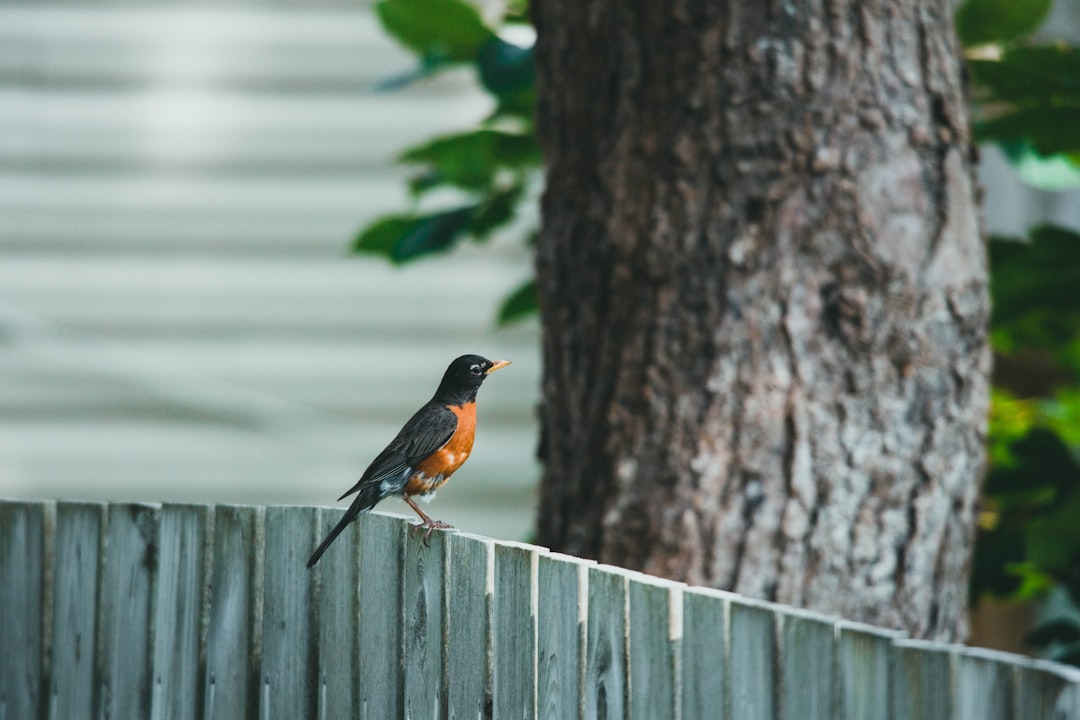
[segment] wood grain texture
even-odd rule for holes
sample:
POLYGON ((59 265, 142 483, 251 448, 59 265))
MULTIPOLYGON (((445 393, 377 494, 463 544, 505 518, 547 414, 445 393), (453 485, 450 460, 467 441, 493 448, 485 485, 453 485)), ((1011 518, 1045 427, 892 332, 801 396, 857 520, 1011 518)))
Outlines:
POLYGON ((582 685, 584 673, 585 627, 587 612, 588 569, 592 562, 554 553, 544 553, 538 559, 537 585, 538 589, 537 643, 537 715, 542 720, 560 720, 579 716, 583 704, 582 685))
POLYGON ((839 719, 844 720, 861 720, 890 717, 891 707, 893 651, 892 643, 904 634, 862 624, 843 621, 837 623, 837 642, 839 681, 839 719))
POLYGON ((404 640, 404 717, 408 720, 440 720, 446 714, 446 693, 444 673, 446 620, 447 548, 448 533, 436 532, 431 535, 429 546, 418 539, 406 543, 404 565, 404 605, 405 609, 404 640))
POLYGON ((262 623, 264 548, 264 509, 252 506, 217 505, 214 514, 214 535, 208 618, 206 636, 206 666, 204 678, 204 720, 222 720, 256 717, 259 705, 262 623))
POLYGON ((357 679, 361 719, 403 718, 403 631, 405 614, 402 594, 404 582, 403 566, 406 542, 423 542, 420 538, 408 538, 408 524, 403 518, 371 512, 356 523, 359 534, 359 667, 357 679))
POLYGON ((626 622, 628 577, 626 571, 612 566, 598 565, 588 569, 588 613, 586 627, 586 649, 583 694, 583 717, 587 720, 600 720, 627 717, 628 705, 627 627, 626 622))
POLYGON ((779 701, 783 717, 804 720, 835 720, 838 716, 835 693, 838 661, 835 632, 835 619, 808 612, 780 608, 776 608, 780 628, 779 641, 779 701))
POLYGON ((682 584, 665 581, 638 574, 630 576, 628 584, 628 659, 629 681, 629 717, 638 720, 647 720, 651 718, 681 718, 681 695, 679 690, 682 632, 682 584))
POLYGON ((207 544, 209 540, 210 510, 208 506, 172 504, 162 507, 159 528, 159 567, 168 570, 158 574, 154 619, 153 682, 151 720, 194 720, 202 714, 204 685, 201 681, 205 670, 202 661, 203 612, 208 588, 207 544))
POLYGON ((494 576, 494 543, 489 539, 463 533, 455 533, 447 536, 448 568, 446 634, 446 657, 447 719, 452 720, 492 720, 492 651, 494 576))
POLYGON ((97 717, 101 720, 121 720, 125 718, 149 717, 151 702, 151 664, 153 647, 152 620, 154 590, 158 571, 158 527, 160 510, 159 506, 140 504, 114 504, 109 506, 105 558, 99 602, 99 646, 101 655, 97 717))
POLYGON ((45 595, 44 580, 46 573, 44 539, 46 507, 44 503, 1 504, 0 509, 0 623, 0 696, 0 713, 9 718, 32 718, 38 713, 45 695, 43 684, 43 603, 45 595))
POLYGON ((1022 656, 977 648, 957 648, 952 655, 954 684, 953 712, 955 720, 1008 720, 1013 717, 1014 697, 1013 666, 1028 661, 1022 656))
POLYGON ((106 506, 94 503, 59 502, 56 507, 55 557, 53 561, 54 594, 52 625, 52 647, 49 706, 47 716, 51 720, 64 720, 77 717, 94 707, 96 627, 96 612, 101 570, 102 540, 106 506))
MULTIPOLYGON (((358 688, 359 684, 359 529, 355 524, 339 536, 333 547, 310 572, 313 580, 318 577, 319 591, 318 665, 319 669, 318 716, 319 720, 356 718, 359 713, 358 688)), ((323 537, 339 522, 345 511, 339 508, 319 508, 320 525, 318 536, 323 537)))
POLYGON ((919 720, 933 718, 950 718, 952 711, 951 673, 951 647, 914 639, 902 639, 894 641, 894 655, 892 695, 893 720, 919 720))
POLYGON ((536 605, 538 558, 539 548, 524 544, 498 542, 494 548, 493 639, 493 717, 511 720, 533 720, 536 716, 537 630, 536 605))
POLYGON ((777 660, 776 617, 771 609, 749 600, 733 600, 729 604, 730 631, 729 681, 732 716, 747 720, 772 720, 778 714, 776 666, 777 660))
POLYGON ((1030 660, 1015 667, 1015 696, 1016 704, 1014 717, 1020 720, 1074 720, 1080 716, 1080 669, 1055 663, 1030 660))
POLYGON ((734 595, 720 591, 689 587, 683 594, 682 680, 681 684, 683 713, 685 718, 727 717, 729 713, 730 673, 728 658, 728 642, 729 632, 727 603, 734 595))
POLYGON ((316 717, 317 709, 318 658, 317 653, 318 634, 316 622, 317 602, 314 579, 304 564, 317 542, 317 508, 266 507, 265 522, 263 608, 261 635, 262 640, 260 706, 260 717, 267 720, 316 717))

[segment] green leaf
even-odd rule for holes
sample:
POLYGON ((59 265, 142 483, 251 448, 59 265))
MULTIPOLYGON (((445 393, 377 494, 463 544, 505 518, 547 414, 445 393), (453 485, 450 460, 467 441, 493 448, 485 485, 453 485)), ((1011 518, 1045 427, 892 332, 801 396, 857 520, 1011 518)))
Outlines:
POLYGON ((384 0, 376 4, 376 11, 384 28, 400 42, 425 59, 425 63, 442 61, 457 62, 467 62, 475 60, 480 50, 495 34, 484 24, 476 8, 463 0, 384 0))
POLYGON ((353 249, 356 253, 381 255, 398 264, 407 262, 427 254, 443 251, 449 248, 468 230, 470 221, 478 206, 469 205, 457 209, 421 215, 395 215, 381 218, 360 232, 354 242, 353 249))
POLYGON ((1045 157, 1037 153, 1028 142, 1016 141, 1000 144, 1007 157, 1015 169, 1019 177, 1027 184, 1040 189, 1052 191, 1061 191, 1080 185, 1080 165, 1076 164, 1067 153, 1045 157))
POLYGON ((1033 229, 1028 243, 992 238, 990 244, 991 278, 991 294, 994 308, 992 323, 996 338, 1006 338, 1010 346, 1047 351, 1061 362, 1066 362, 1073 343, 1080 333, 1080 235, 1061 227, 1045 225, 1033 229))
MULTIPOLYGON (((541 160, 535 137, 530 134, 512 133, 487 128, 469 132, 441 137, 404 151, 399 158, 402 162, 428 164, 439 177, 441 182, 469 190, 487 190, 491 185, 499 168, 519 168, 538 165, 541 160)), ((419 187, 422 190, 429 188, 431 183, 419 187)))
POLYGON ((1080 107, 1057 108, 1019 109, 1005 115, 975 124, 973 129, 976 139, 981 142, 995 141, 1000 142, 1028 141, 1035 152, 1046 157, 1080 150, 1080 107))
POLYGON ((1059 44, 1012 47, 995 60, 971 59, 968 63, 976 86, 991 93, 992 99, 1026 107, 1056 107, 1068 105, 1080 106, 1080 47, 1059 44))
POLYGON ((538 310, 538 298, 535 280, 529 280, 504 299, 498 311, 497 324, 502 327, 525 319, 535 314, 538 310))
POLYGON ((480 204, 470 223, 470 230, 477 239, 483 239, 487 237, 496 229, 510 222, 514 217, 517 205, 524 192, 524 182, 519 182, 506 189, 493 193, 480 204))
POLYGON ((1034 31, 1044 20, 1052 4, 1052 0, 968 0, 954 13, 957 33, 963 45, 967 47, 997 42, 1006 42, 1020 38, 1034 31))
POLYGON ((389 259, 393 257, 394 248, 403 236, 412 228, 416 221, 415 216, 403 215, 392 215, 379 218, 360 232, 355 239, 352 248, 353 252, 360 254, 369 254, 382 255, 389 259))
POLYGON ((522 90, 534 88, 535 82, 534 47, 522 47, 508 42, 498 37, 495 37, 481 48, 477 58, 478 73, 482 84, 488 91, 497 96, 505 96, 517 93, 522 90))
POLYGON ((419 217, 416 221, 394 246, 391 259, 398 263, 404 263, 425 255, 448 250, 467 230, 470 219, 476 208, 475 204, 459 208, 419 217))

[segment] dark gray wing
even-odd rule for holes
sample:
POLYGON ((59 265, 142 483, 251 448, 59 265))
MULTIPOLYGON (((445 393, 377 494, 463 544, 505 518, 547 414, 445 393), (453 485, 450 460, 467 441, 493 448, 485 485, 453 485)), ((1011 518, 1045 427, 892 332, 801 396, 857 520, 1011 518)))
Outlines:
POLYGON ((450 440, 457 428, 457 416, 445 406, 434 401, 430 401, 412 416, 395 438, 374 460, 354 486, 339 498, 340 500, 366 487, 380 486, 386 481, 387 489, 379 494, 383 496, 399 492, 420 463, 450 440))

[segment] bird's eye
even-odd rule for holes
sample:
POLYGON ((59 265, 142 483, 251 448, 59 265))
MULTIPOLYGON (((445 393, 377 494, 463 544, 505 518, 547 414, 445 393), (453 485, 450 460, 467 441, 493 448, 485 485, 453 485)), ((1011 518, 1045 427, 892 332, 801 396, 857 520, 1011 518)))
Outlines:
POLYGON ((470 368, 470 372, 475 375, 479 375, 482 374, 483 370, 482 366, 478 364, 473 364, 470 368))

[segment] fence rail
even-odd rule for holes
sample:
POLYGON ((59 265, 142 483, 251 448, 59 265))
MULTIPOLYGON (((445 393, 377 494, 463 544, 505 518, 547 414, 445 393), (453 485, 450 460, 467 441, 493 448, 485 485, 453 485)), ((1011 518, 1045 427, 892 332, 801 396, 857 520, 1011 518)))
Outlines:
POLYGON ((345 533, 312 572, 304 568, 307 555, 342 512, 337 508, 0 502, 0 720, 107 718, 418 718, 634 718, 841 719, 1074 720, 1080 717, 1080 670, 1005 653, 906 639, 901 634, 711 590, 691 587, 522 545, 460 533, 433 533, 429 547, 409 536, 407 518, 369 514, 345 533))

